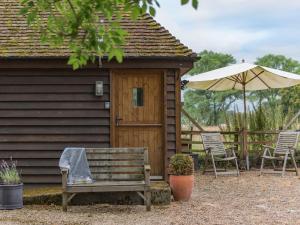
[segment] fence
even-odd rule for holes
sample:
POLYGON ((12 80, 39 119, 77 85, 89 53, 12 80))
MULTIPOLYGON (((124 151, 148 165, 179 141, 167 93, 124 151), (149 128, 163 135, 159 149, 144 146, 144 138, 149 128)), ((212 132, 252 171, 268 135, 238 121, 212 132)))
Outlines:
MULTIPOLYGON (((246 131, 246 140, 245 142, 248 146, 249 152, 253 151, 257 147, 263 145, 270 145, 274 143, 279 132, 280 131, 246 131)), ((182 151, 190 151, 197 152, 201 153, 203 150, 202 146, 201 133, 212 133, 216 131, 201 131, 190 129, 192 130, 182 130, 181 133, 182 151)), ((240 152, 243 148, 243 130, 237 131, 220 131, 224 138, 224 143, 227 145, 235 145, 240 152)))

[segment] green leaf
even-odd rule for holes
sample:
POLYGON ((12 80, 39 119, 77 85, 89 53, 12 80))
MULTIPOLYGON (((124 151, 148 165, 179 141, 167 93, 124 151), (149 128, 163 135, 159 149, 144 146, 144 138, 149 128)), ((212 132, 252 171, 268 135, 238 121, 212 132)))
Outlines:
POLYGON ((23 7, 25 8, 21 8, 19 12, 20 15, 26 15, 28 13, 29 9, 28 7, 23 7))
POLYGON ((123 51, 120 49, 115 48, 113 49, 109 52, 109 53, 108 57, 109 61, 113 58, 115 57, 117 61, 117 62, 122 63, 123 59, 123 51))
POLYGON ((150 15, 154 17, 156 15, 156 11, 154 7, 150 6, 149 9, 149 11, 150 15))
POLYGON ((199 4, 198 0, 192 0, 192 5, 194 9, 197 9, 198 7, 198 2, 199 4))
POLYGON ((121 49, 117 49, 116 54, 115 56, 117 61, 120 63, 122 63, 123 59, 123 53, 121 49))
POLYGON ((139 7, 134 7, 131 14, 133 19, 136 20, 140 15, 140 11, 139 7))
POLYGON ((108 55, 108 60, 110 61, 114 56, 114 52, 112 51, 110 51, 108 55))
POLYGON ((190 1, 188 0, 181 0, 181 5, 184 5, 188 3, 190 1))
POLYGON ((28 25, 30 25, 34 22, 37 17, 37 10, 33 10, 35 11, 31 11, 31 12, 27 14, 27 21, 28 25))

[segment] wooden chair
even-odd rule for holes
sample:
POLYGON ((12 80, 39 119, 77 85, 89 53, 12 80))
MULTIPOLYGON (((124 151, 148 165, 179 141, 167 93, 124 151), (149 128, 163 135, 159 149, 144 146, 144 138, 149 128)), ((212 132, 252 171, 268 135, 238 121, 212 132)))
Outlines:
POLYGON ((261 176, 263 172, 264 173, 279 173, 283 176, 284 176, 286 169, 287 160, 291 160, 293 165, 295 169, 296 174, 298 177, 298 171, 294 155, 295 155, 296 148, 298 143, 299 136, 299 132, 288 132, 284 131, 286 132, 280 132, 277 140, 276 147, 274 148, 270 146, 264 145, 263 146, 265 150, 264 151, 262 158, 260 173, 261 176), (271 172, 263 171, 264 165, 264 161, 266 160, 271 160, 273 168, 275 169, 275 165, 274 161, 283 161, 283 164, 282 171, 274 171, 271 172), (271 150, 273 150, 273 154, 271 154, 271 150))
MULTIPOLYGON (((201 134, 204 148, 206 155, 204 164, 203 175, 206 171, 206 168, 209 158, 211 159, 213 166, 215 176, 217 179, 217 175, 226 175, 235 174, 239 177, 239 169, 236 155, 234 150, 235 148, 234 146, 230 148, 226 149, 225 148, 224 144, 221 137, 222 137, 220 133, 203 133, 201 134), (226 172, 218 172, 216 166, 216 162, 228 162, 230 161, 234 161, 236 168, 236 172, 228 171, 230 172, 224 171, 226 172)), ((226 166, 225 169, 226 171, 226 166)))
POLYGON ((148 156, 148 150, 145 148, 87 148, 86 153, 92 176, 95 182, 87 184, 67 184, 68 169, 61 170, 62 176, 62 203, 63 211, 67 211, 68 204, 77 193, 100 192, 136 192, 144 201, 147 211, 150 211, 151 207, 150 175, 150 168, 148 156))

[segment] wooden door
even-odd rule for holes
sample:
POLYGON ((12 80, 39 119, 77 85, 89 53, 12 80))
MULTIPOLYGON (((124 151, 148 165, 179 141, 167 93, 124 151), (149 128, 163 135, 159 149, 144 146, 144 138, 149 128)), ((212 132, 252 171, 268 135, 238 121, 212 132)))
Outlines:
POLYGON ((112 91, 113 95, 112 99, 113 103, 113 145, 116 147, 147 147, 149 151, 149 157, 151 168, 151 174, 152 178, 162 178, 164 173, 164 161, 163 114, 163 74, 161 71, 153 70, 118 70, 113 73, 112 77, 113 87, 112 91))

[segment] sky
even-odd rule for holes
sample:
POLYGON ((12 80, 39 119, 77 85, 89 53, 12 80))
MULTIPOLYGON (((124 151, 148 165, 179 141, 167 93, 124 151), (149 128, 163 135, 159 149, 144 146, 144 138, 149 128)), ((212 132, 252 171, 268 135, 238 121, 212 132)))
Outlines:
POLYGON ((157 11, 156 20, 184 44, 196 52, 200 52, 205 49, 225 53, 232 54, 239 62, 243 59, 250 63, 254 62, 257 57, 261 57, 268 53, 277 54, 282 54, 300 61, 300 0, 199 0, 199 6, 198 10, 194 10, 190 5, 180 6, 180 0, 160 0, 161 7, 157 11))

